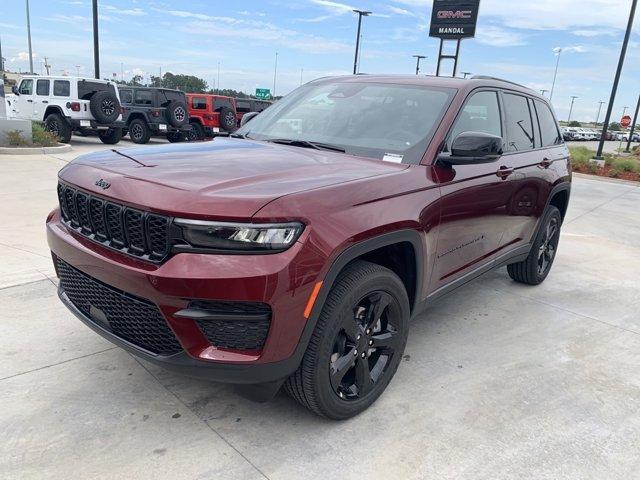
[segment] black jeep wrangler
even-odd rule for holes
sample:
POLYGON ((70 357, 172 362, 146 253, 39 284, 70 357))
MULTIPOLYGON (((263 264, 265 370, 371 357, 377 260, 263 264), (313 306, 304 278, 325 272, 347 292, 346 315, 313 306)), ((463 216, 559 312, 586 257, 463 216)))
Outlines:
POLYGON ((128 133, 130 138, 135 144, 147 144, 151 136, 165 136, 169 142, 177 142, 185 140, 190 128, 185 94, 181 91, 161 88, 141 87, 127 87, 121 86, 119 90, 120 98, 123 109, 123 120, 126 126, 123 133, 128 133))

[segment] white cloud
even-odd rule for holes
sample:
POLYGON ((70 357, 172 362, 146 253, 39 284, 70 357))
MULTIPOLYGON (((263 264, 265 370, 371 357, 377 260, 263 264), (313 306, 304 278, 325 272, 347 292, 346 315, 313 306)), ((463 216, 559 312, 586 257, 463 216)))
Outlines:
POLYGON ((335 10, 342 13, 348 13, 352 12, 355 7, 345 4, 327 0, 311 0, 311 3, 321 6, 326 7, 332 10, 335 10))
POLYGON ((525 45, 526 44, 525 37, 521 33, 512 31, 496 26, 484 26, 476 30, 476 38, 479 43, 496 47, 509 47, 525 45))
POLYGON ((393 6, 388 6, 387 8, 394 14, 398 15, 411 16, 415 18, 416 14, 406 9, 393 6))

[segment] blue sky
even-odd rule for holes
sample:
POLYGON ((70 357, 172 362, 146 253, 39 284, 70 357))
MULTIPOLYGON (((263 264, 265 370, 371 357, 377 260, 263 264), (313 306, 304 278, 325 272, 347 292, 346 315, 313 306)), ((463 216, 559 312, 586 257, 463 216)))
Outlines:
MULTIPOLYGON (((122 63, 125 79, 135 74, 157 75, 159 70, 200 75, 214 87, 220 62, 220 87, 252 91, 257 87, 273 88, 275 53, 279 52, 276 94, 286 94, 303 82, 325 75, 350 73, 353 65, 356 19, 350 8, 370 9, 375 14, 363 21, 361 73, 414 73, 415 67, 414 53, 429 56, 422 65, 422 73, 434 73, 439 41, 428 37, 427 32, 432 0, 345 1, 311 0, 216 1, 100 0, 101 66, 103 77, 120 76, 122 63)), ((459 71, 503 77, 537 89, 550 89, 555 65, 554 47, 563 47, 553 104, 561 120, 567 118, 571 95, 578 95, 572 117, 581 120, 594 120, 599 100, 608 100, 631 0, 539 0, 535 1, 481 0, 477 37, 463 42, 459 71)), ((43 57, 48 57, 54 73, 76 74, 78 64, 81 75, 92 75, 91 0, 30 0, 35 71, 41 72, 43 57)), ((4 0, 0 24, 3 53, 11 70, 28 70, 26 22, 23 0, 4 0)), ((619 119, 624 105, 634 109, 640 90, 640 17, 636 23, 612 118, 619 119)))

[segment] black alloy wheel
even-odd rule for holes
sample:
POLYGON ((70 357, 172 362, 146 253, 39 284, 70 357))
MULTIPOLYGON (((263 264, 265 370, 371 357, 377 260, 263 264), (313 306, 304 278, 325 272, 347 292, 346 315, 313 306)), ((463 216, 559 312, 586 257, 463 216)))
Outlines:
POLYGON ((538 250, 538 275, 543 275, 547 273, 554 259, 559 239, 560 230, 559 226, 559 222, 556 217, 552 217, 549 221, 544 229, 544 231, 541 244, 538 250))
POLYGON ((398 328, 394 323, 393 314, 399 310, 391 305, 394 299, 388 292, 376 291, 368 294, 355 305, 353 318, 346 318, 344 324, 336 336, 329 366, 331 383, 334 392, 342 399, 353 400, 366 396, 385 373, 393 357, 402 343, 398 328))
POLYGON ((115 103, 111 98, 107 97, 107 98, 103 99, 100 105, 101 110, 107 117, 111 117, 115 113, 116 109, 116 107, 115 103))
POLYGON ((302 405, 317 414, 332 419, 340 420, 352 417, 367 409, 384 392, 399 366, 407 340, 410 309, 407 291, 401 279, 392 271, 380 265, 361 260, 355 260, 345 267, 336 279, 324 300, 311 337, 301 363, 296 371, 285 381, 284 388, 289 395, 302 405))

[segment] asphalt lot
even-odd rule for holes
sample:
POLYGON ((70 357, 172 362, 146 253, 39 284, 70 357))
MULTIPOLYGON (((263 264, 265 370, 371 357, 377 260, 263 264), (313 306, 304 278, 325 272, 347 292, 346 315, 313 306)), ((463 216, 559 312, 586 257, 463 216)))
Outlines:
POLYGON ((271 403, 257 404, 241 398, 231 387, 180 377, 143 362, 104 341, 73 317, 59 302, 42 222, 56 202, 56 171, 77 154, 104 147, 93 139, 78 139, 72 152, 56 156, 0 157, 0 213, 4 220, 0 232, 0 427, 2 434, 0 478, 40 479, 49 478, 294 479, 298 478, 501 479, 638 479, 640 440, 640 252, 640 188, 636 185, 577 176, 556 262, 547 282, 536 288, 511 283, 504 269, 491 273, 435 304, 412 323, 405 359, 389 388, 375 405, 357 418, 339 423, 316 418, 282 393, 271 403))

